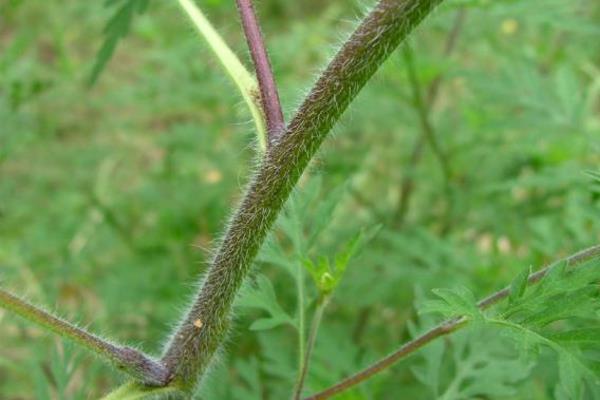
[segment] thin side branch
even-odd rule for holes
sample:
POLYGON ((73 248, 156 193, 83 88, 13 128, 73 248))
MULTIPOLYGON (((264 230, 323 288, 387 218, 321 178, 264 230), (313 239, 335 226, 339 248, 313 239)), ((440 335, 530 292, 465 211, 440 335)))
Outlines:
POLYGON ((165 349, 163 361, 174 374, 174 384, 190 392, 196 386, 211 362, 215 353, 221 346, 227 334, 232 304, 250 268, 251 264, 293 188, 329 132, 348 106, 381 65, 403 40, 442 0, 380 0, 343 46, 322 74, 299 109, 281 137, 264 157, 261 166, 249 185, 245 196, 230 223, 197 295, 179 326, 175 331, 165 349))
POLYGON ((422 93, 421 84, 418 78, 415 66, 413 51, 408 45, 403 48, 408 71, 409 79, 413 93, 413 102, 419 116, 419 120, 423 135, 428 142, 434 154, 437 158, 440 164, 447 186, 448 182, 451 177, 451 173, 448 160, 439 143, 432 123, 430 117, 429 105, 425 101, 422 93))
MULTIPOLYGON (((405 218, 409 208, 411 198, 414 191, 414 180, 412 175, 422 156, 426 139, 424 134, 418 136, 414 144, 408 163, 409 169, 403 178, 400 187, 398 206, 393 219, 396 228, 401 228, 405 221, 405 218)), ((446 39, 443 55, 447 58, 452 54, 456 46, 466 18, 467 13, 466 8, 462 7, 458 11, 453 23, 452 28, 446 39)), ((426 106, 430 110, 436 103, 441 85, 445 76, 441 73, 435 77, 426 90, 426 106)))
POLYGON ((283 133, 285 126, 282 110, 275 80, 258 20, 255 13, 251 0, 236 0, 237 5, 240 15, 243 28, 251 55, 255 68, 259 86, 262 106, 266 121, 268 136, 268 142, 272 143, 283 133))
POLYGON ((10 293, 0 288, 0 306, 42 327, 76 343, 111 363, 112 365, 147 385, 156 386, 165 386, 169 380, 169 374, 165 366, 154 360, 149 356, 133 348, 114 344, 45 311, 10 293))
POLYGON ((307 376, 313 349, 317 338, 318 332, 324 312, 329 302, 330 296, 326 295, 320 299, 316 307, 311 324, 305 352, 298 379, 294 391, 293 400, 298 400, 301 398, 304 385, 307 376))
MULTIPOLYGON (((349 389, 363 382, 378 373, 390 367, 400 360, 413 353, 437 338, 447 335, 463 327, 469 321, 464 317, 457 317, 445 321, 418 337, 406 343, 392 353, 359 372, 320 392, 304 399, 305 400, 324 400, 349 389)), ((584 262, 600 257, 600 245, 595 245, 549 265, 530 275, 528 279, 528 284, 531 285, 537 283, 548 273, 551 268, 559 263, 565 262, 570 266, 575 266, 584 262)), ((488 308, 504 299, 508 297, 510 293, 510 287, 507 287, 494 293, 478 302, 478 307, 483 310, 488 308)))

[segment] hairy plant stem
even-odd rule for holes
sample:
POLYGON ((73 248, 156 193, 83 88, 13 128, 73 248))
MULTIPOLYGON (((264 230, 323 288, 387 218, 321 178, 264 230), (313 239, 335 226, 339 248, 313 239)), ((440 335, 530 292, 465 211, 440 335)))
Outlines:
POLYGON ((177 388, 167 386, 163 387, 150 387, 134 382, 128 382, 110 393, 101 398, 101 400, 130 400, 153 399, 160 399, 164 398, 173 399, 182 397, 182 393, 179 392, 177 388))
POLYGON ((149 356, 133 348, 115 344, 95 335, 64 320, 4 290, 0 288, 0 306, 64 338, 74 342, 85 348, 124 372, 147 385, 154 386, 165 386, 169 381, 169 372, 163 364, 153 359, 149 356))
POLYGON ((441 0, 381 0, 361 23, 324 71, 282 135, 266 154, 224 236, 198 294, 167 345, 162 359, 174 376, 174 384, 190 391, 197 385, 227 335, 232 303, 261 245, 294 186, 330 130, 354 98, 388 56, 401 42, 441 0))
POLYGON ((257 18, 251 0, 236 0, 237 5, 241 18, 243 28, 251 55, 255 68, 259 86, 263 113, 264 113, 267 125, 268 141, 271 144, 278 136, 282 134, 285 127, 283 115, 276 84, 266 48, 257 18))
POLYGON ((299 400, 301 397, 304 385, 308 372, 311 357, 317 337, 321 321, 325 310, 330 300, 330 295, 324 295, 318 299, 316 307, 311 324, 308 338, 307 339, 305 354, 302 358, 303 360, 299 370, 299 375, 294 389, 293 400, 299 400))
MULTIPOLYGON (((390 367, 402 359, 418 350, 437 338, 447 335, 459 329, 468 323, 468 318, 460 316, 445 321, 431 329, 422 335, 404 344, 392 353, 362 370, 332 386, 318 393, 304 399, 307 400, 320 400, 327 399, 337 394, 347 390, 363 382, 378 373, 390 367)), ((558 261, 547 266, 534 273, 529 275, 528 282, 529 285, 537 283, 549 272, 551 268, 560 263, 566 262, 568 266, 575 266, 587 261, 600 257, 600 245, 595 245, 558 261)), ((478 302, 477 305, 482 311, 508 297, 510 293, 510 287, 505 288, 486 297, 478 302)))

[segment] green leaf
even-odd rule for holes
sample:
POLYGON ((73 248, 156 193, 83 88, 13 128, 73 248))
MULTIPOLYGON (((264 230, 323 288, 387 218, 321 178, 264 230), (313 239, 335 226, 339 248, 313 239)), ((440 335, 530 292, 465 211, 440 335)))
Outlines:
POLYGON ((590 176, 591 178, 600 183, 600 171, 586 171, 586 174, 590 176))
POLYGON ((270 318, 262 318, 254 321, 251 325, 249 329, 254 331, 267 330, 272 329, 278 326, 291 323, 291 319, 280 316, 270 318))
MULTIPOLYGON (((454 289, 433 289, 432 292, 443 300, 447 306, 446 310, 452 315, 464 315, 476 320, 481 319, 481 312, 477 306, 477 302, 472 292, 467 288, 463 286, 460 286, 454 289)), ((439 303, 438 305, 440 311, 444 309, 439 303)))
POLYGON ((345 244, 340 252, 335 255, 334 264, 334 268, 335 276, 337 280, 341 279, 351 259, 358 253, 362 246, 369 242, 380 230, 382 226, 380 223, 367 229, 363 229, 355 235, 345 244))
POLYGON ((419 315, 431 314, 432 313, 437 313, 447 317, 453 316, 457 314, 455 308, 449 305, 446 301, 440 300, 424 300, 419 307, 418 312, 419 315))
MULTIPOLYGON (((347 193, 348 185, 344 184, 327 194, 327 196, 319 202, 316 211, 311 217, 310 232, 307 239, 307 246, 309 250, 315 245, 320 235, 331 221, 333 214, 340 203, 343 196, 347 193)), ((313 191, 318 193, 317 189, 312 189, 313 191)))
POLYGON ((100 49, 97 54, 95 62, 89 80, 90 85, 94 84, 112 56, 119 41, 126 36, 129 32, 132 21, 135 15, 143 13, 147 8, 150 0, 109 0, 104 4, 108 7, 114 6, 118 3, 123 3, 115 12, 107 24, 104 30, 105 39, 100 49))
POLYGON ((309 259, 303 259, 303 266, 308 270, 316 286, 322 294, 330 294, 338 286, 341 281, 349 263, 353 256, 359 251, 360 247, 373 237, 379 230, 381 226, 377 225, 367 230, 359 232, 350 239, 334 257, 333 265, 327 257, 319 256, 316 263, 309 259))
POLYGON ((580 371, 580 363, 569 353, 563 350, 559 355, 559 360, 558 364, 559 372, 559 381, 557 389, 562 390, 563 394, 569 399, 576 400, 581 399, 582 381, 582 371, 580 371))
POLYGON ((593 304, 593 297, 598 291, 595 287, 589 286, 575 291, 566 291, 560 295, 553 297, 546 302, 543 307, 537 311, 529 313, 531 314, 519 322, 523 324, 538 326, 542 327, 552 322, 577 316, 583 316, 588 308, 584 306, 593 304))
POLYGON ((531 267, 529 267, 522 271, 515 277, 510 286, 509 302, 510 304, 514 303, 517 299, 521 298, 525 292, 528 283, 528 279, 531 272, 531 267))
POLYGON ((549 339, 558 342, 565 344, 598 344, 600 349, 600 327, 588 327, 586 328, 579 328, 563 332, 559 332, 549 335, 549 339))
POLYGON ((281 267, 293 277, 297 276, 296 275, 296 265, 293 258, 287 257, 279 244, 279 243, 271 239, 261 250, 257 257, 257 261, 270 264, 281 267))
POLYGON ((262 330, 271 329, 280 325, 289 324, 295 327, 294 319, 287 314, 278 303, 275 291, 270 280, 265 275, 259 275, 256 279, 256 285, 247 289, 236 305, 243 307, 260 309, 265 311, 271 316, 268 318, 262 318, 255 321, 250 327, 251 330, 262 330))

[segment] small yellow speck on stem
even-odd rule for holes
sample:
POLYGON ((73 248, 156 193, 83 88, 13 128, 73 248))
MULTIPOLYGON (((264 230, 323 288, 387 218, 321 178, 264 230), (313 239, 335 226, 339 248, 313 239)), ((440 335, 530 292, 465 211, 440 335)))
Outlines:
POLYGON ((195 320, 193 324, 195 327, 199 329, 202 328, 203 324, 201 320, 200 319, 196 319, 198 320, 195 320))

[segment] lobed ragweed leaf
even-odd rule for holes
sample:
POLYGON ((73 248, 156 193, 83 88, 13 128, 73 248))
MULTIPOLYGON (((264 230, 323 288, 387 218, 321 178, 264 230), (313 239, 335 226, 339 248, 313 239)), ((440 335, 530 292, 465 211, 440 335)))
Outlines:
POLYGON ((578 328, 567 331, 553 333, 548 336, 550 340, 560 343, 565 346, 572 345, 597 345, 600 349, 600 327, 589 327, 585 328, 578 328))
POLYGON ((600 307, 600 293, 597 284, 600 274, 600 262, 593 260, 570 269, 566 262, 554 266, 536 287, 520 297, 515 297, 497 317, 487 318, 488 322, 506 329, 507 337, 512 339, 521 352, 536 356, 544 347, 552 349, 556 353, 559 373, 559 382, 554 392, 557 399, 577 399, 584 398, 584 381, 596 382, 600 380, 600 372, 597 368, 598 363, 594 356, 600 342, 600 331, 597 326, 600 307))
POLYGON ((277 299, 275 291, 271 282, 265 275, 259 275, 256 279, 256 284, 248 289, 241 297, 238 303, 240 307, 254 308, 266 311, 270 316, 267 318, 261 318, 253 322, 249 329, 253 330, 265 330, 272 329, 281 325, 287 324, 296 327, 294 319, 287 314, 280 305, 277 299))
POLYGON ((524 295, 528 283, 528 279, 531 272, 531 267, 530 267, 520 272, 511 283, 510 288, 509 303, 513 303, 524 295))
POLYGON ((462 285, 454 289, 433 289, 432 292, 443 300, 430 300, 423 303, 419 310, 420 313, 439 313, 445 316, 466 316, 473 320, 481 320, 482 316, 481 312, 477 306, 477 302, 473 293, 467 288, 462 285))

